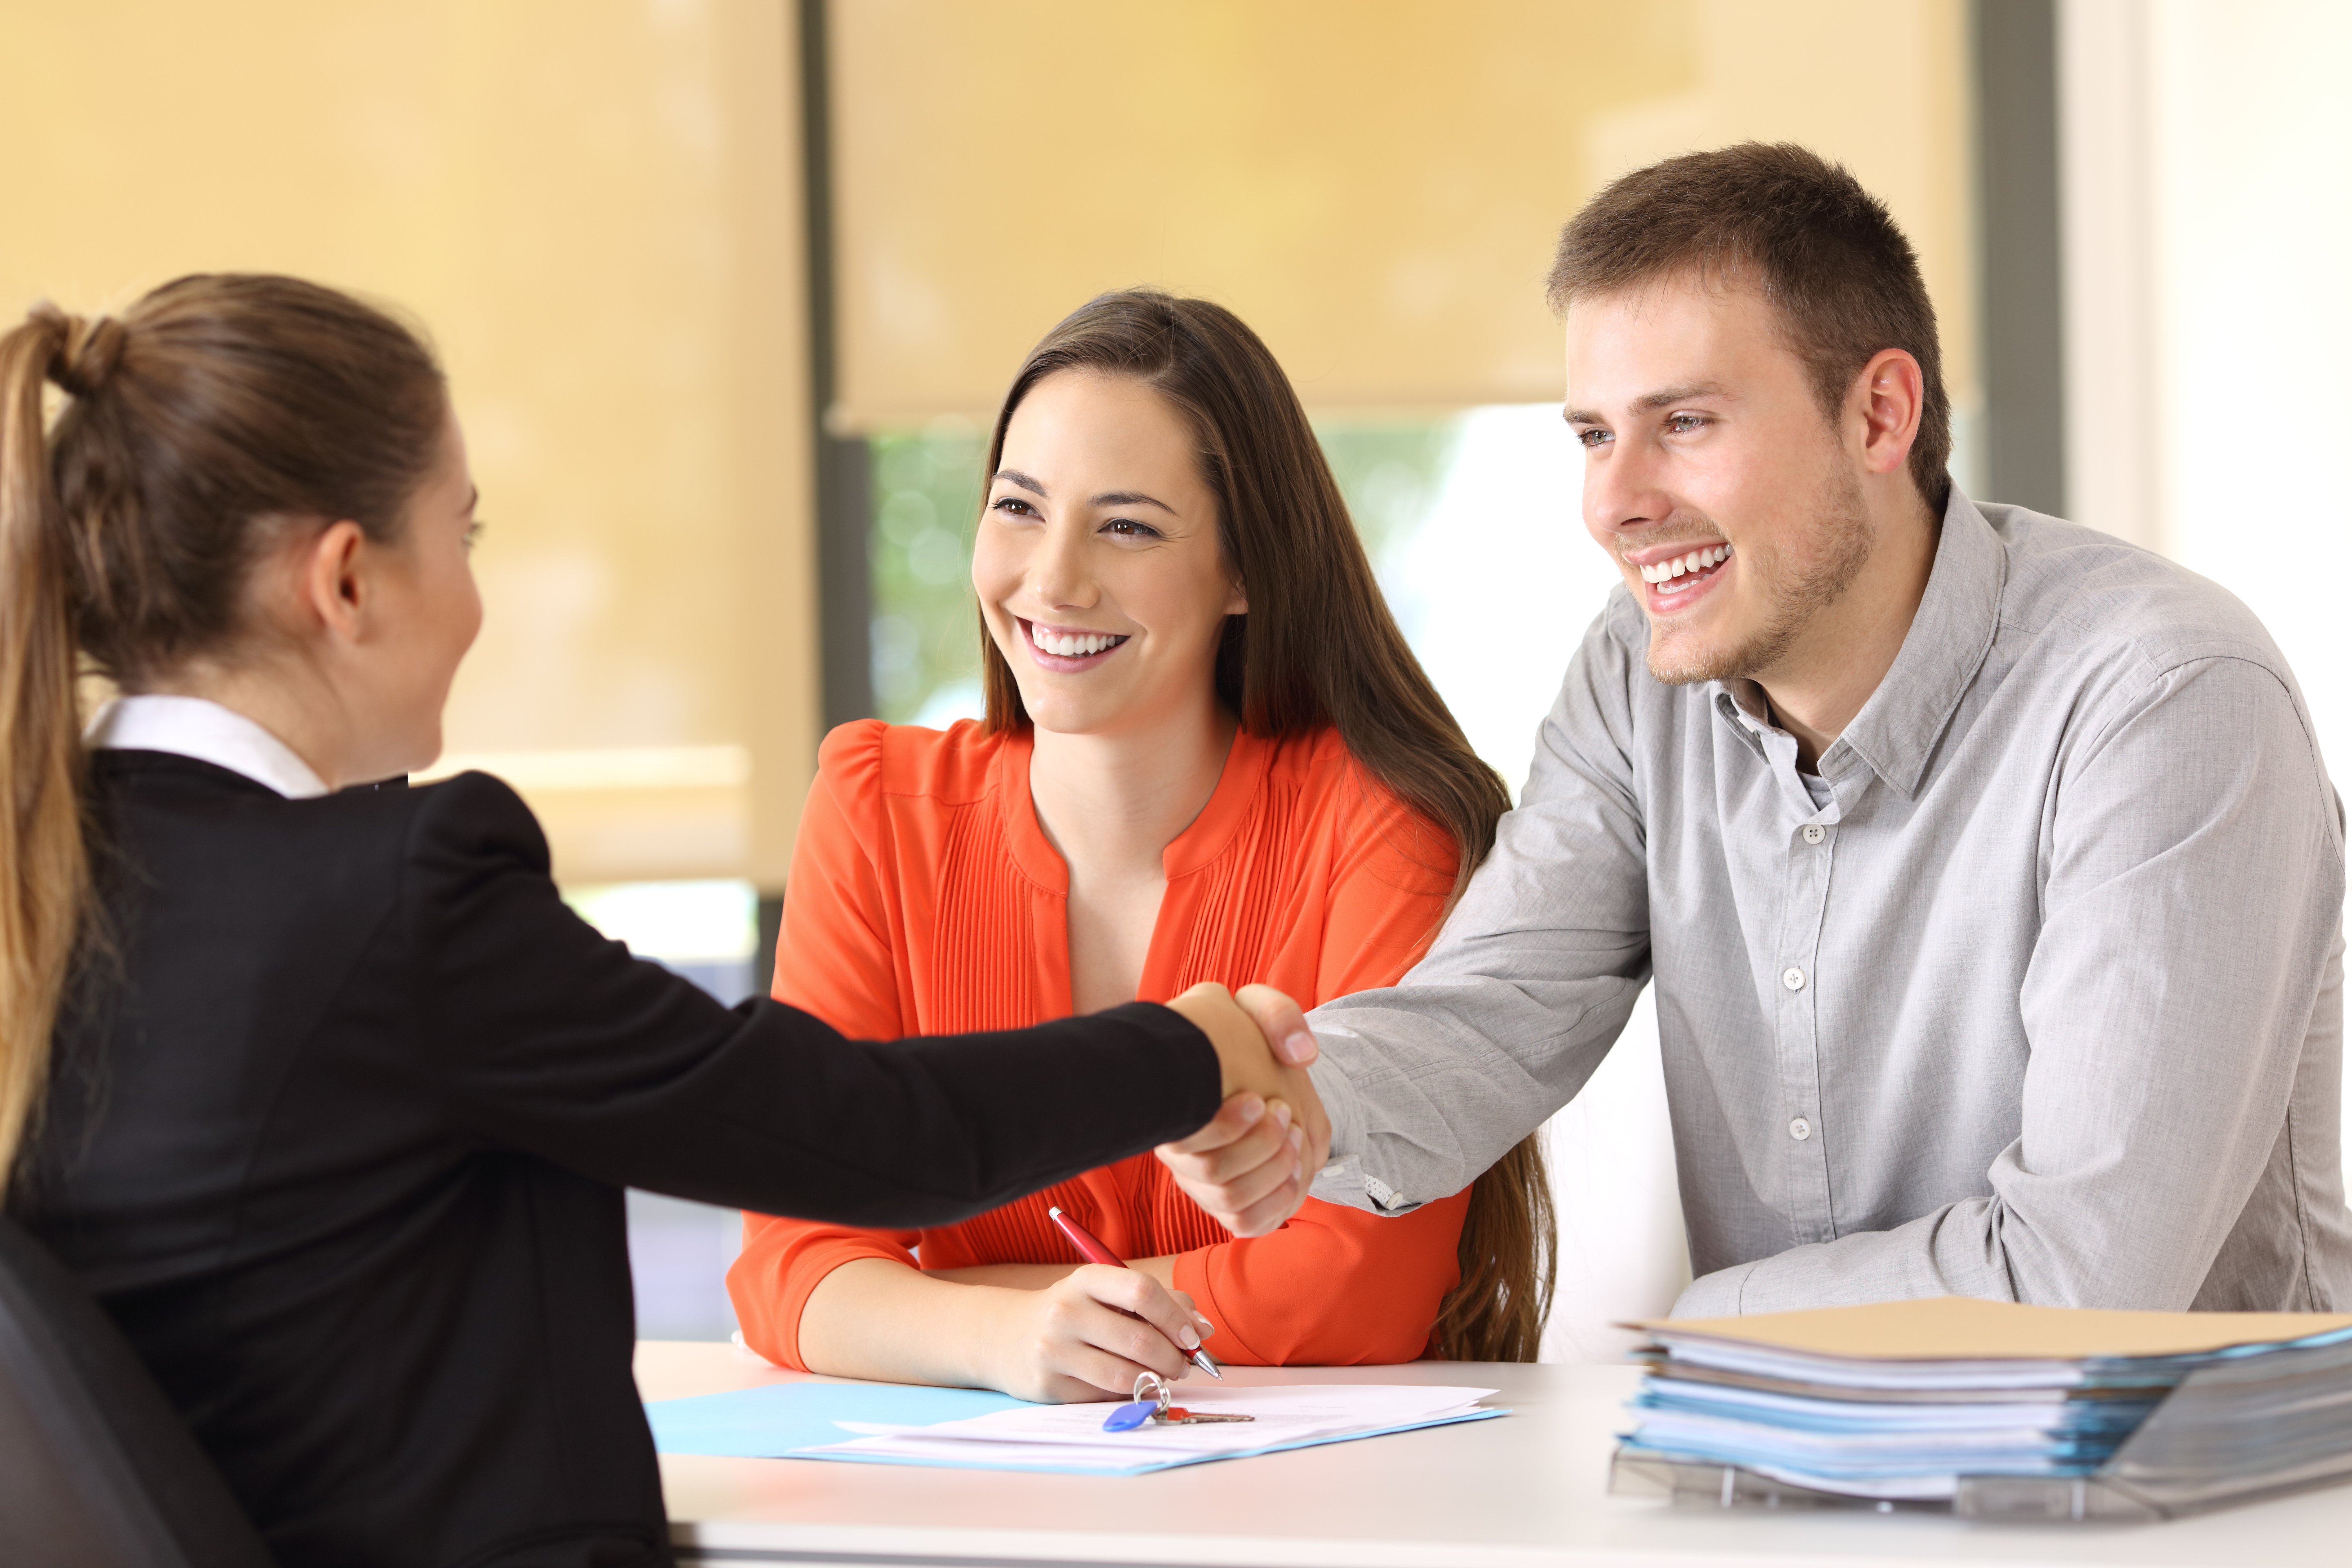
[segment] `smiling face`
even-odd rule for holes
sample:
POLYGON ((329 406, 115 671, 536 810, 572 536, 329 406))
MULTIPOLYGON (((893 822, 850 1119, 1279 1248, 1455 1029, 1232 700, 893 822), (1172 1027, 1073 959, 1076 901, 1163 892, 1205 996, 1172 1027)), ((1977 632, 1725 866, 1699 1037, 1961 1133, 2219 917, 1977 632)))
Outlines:
POLYGON ((1823 415, 1804 366, 1781 336, 1772 306, 1752 287, 1704 287, 1687 275, 1632 290, 1575 300, 1567 316, 1567 418, 1585 448, 1583 513, 1590 532, 1612 555, 1650 621, 1649 668, 1669 683, 1769 676, 1815 641, 1832 637, 1839 603, 1869 560, 1874 538, 1862 491, 1857 420, 1855 451, 1823 415))
POLYGON ((1224 562, 1214 495, 1201 473, 1193 431, 1177 409, 1139 379, 1070 369, 1039 381, 1012 414, 975 542, 971 576, 990 634, 1011 669, 1031 720, 1044 731, 1099 734, 1143 730, 1214 703, 1214 660, 1226 616, 1246 613, 1246 603, 1224 562))

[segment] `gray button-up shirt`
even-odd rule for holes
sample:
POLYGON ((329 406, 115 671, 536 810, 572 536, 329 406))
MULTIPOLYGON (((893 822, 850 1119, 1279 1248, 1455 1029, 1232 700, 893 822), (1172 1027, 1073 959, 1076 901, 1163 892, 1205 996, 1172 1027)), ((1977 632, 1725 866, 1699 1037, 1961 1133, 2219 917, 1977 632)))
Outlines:
POLYGON ((1821 760, 1817 805, 1787 735, 1747 682, 1664 686, 1647 674, 1645 617, 1621 588, 1589 633, 1543 729, 1524 796, 1427 957, 1395 987, 1338 999, 1312 1014, 1336 1142, 1317 1195, 1391 1212, 1458 1190, 1582 1087, 1653 977, 1695 1280, 1675 1310, 1708 1316, 1948 1293, 2042 1303, 2162 1309, 2352 1309, 2352 1237, 2338 1156, 2344 825, 2294 678, 2260 623, 2227 592, 2145 551, 2021 509, 1976 506, 1954 493, 1920 610, 1882 685, 1821 760))

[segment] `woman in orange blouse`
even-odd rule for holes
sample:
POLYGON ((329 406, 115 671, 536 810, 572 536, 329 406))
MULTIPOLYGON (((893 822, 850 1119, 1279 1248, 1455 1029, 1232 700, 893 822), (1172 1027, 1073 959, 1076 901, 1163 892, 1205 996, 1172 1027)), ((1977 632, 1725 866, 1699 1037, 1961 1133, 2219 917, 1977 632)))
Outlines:
MULTIPOLYGON (((972 569, 984 632, 988 718, 940 731, 866 721, 836 729, 824 746, 787 885, 775 994, 858 1037, 1005 1028, 1213 982, 1270 984, 1305 1004, 1392 983, 1418 958, 1507 803, 1402 644, 1294 392, 1260 340, 1220 307, 1139 290, 1099 298, 1059 325, 1029 356, 998 417, 972 569)), ((1181 1354, 1125 1312, 1179 1303, 1223 1360, 1244 1364, 1393 1363, 1436 1352, 1460 1359, 1532 1359, 1549 1284, 1549 1212, 1532 1139, 1463 1194, 1392 1219, 1311 1200, 1271 1235, 1236 1241, 1194 1205, 1151 1155, 1136 1156, 951 1227, 886 1232, 747 1215, 744 1251, 728 1279, 747 1345, 780 1364, 850 1376, 996 1387, 1034 1400, 1124 1394, 1139 1371, 1182 1375, 1181 1354), (1070 1213, 1134 1268, 1081 1266, 1046 1216, 1051 1205, 1070 1213)))

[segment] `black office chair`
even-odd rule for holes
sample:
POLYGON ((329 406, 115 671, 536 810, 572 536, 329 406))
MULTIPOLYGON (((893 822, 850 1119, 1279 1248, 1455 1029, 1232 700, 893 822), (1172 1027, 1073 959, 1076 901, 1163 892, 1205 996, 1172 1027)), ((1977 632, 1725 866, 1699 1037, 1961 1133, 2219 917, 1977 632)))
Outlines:
POLYGON ((236 1501, 110 1318, 47 1250, 14 1224, 0 1217, 0 1558, 13 1568, 269 1568, 269 1555, 236 1501))

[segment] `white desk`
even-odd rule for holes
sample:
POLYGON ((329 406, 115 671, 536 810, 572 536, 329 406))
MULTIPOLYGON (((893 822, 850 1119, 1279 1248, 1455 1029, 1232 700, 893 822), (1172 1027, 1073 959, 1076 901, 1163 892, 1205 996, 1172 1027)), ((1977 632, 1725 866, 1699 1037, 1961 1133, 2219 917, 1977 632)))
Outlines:
MULTIPOLYGON (((1223 1568, 1739 1568, 1938 1563, 2198 1565, 2201 1568, 2339 1568, 2352 1562, 2352 1486, 2160 1525, 2035 1528, 1975 1524, 1921 1515, 1694 1510, 1604 1495, 1607 1455, 1637 1373, 1632 1367, 1423 1363, 1361 1370, 1229 1369, 1234 1383, 1366 1380, 1496 1385, 1511 1417, 1128 1478, 1065 1477, 783 1460, 667 1457, 661 1463, 675 1540, 685 1563, 912 1568, 917 1564, 1213 1565, 1223 1568)), ((650 1400, 795 1380, 722 1345, 646 1342, 637 1348, 637 1381, 650 1400)))

